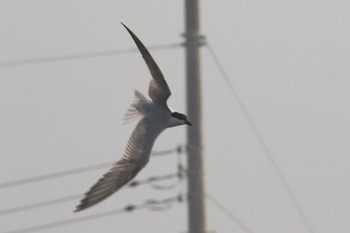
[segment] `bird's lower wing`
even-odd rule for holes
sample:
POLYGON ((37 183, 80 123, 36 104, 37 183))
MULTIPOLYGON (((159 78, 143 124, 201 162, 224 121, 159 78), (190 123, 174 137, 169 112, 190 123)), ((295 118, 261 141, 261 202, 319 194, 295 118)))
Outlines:
POLYGON ((136 164, 124 160, 120 160, 111 170, 98 180, 96 184, 92 186, 90 190, 86 193, 84 198, 80 202, 80 203, 76 208, 75 212, 88 208, 100 202, 118 190, 136 176, 139 171, 144 167, 144 165, 136 164))

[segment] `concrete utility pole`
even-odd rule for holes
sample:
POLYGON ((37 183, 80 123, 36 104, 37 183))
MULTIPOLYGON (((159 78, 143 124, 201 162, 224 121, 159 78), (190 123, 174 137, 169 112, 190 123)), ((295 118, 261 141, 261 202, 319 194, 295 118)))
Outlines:
POLYGON ((201 37, 199 34, 199 0, 185 0, 186 31, 184 35, 186 40, 185 44, 186 50, 186 68, 187 90, 187 112, 189 120, 193 123, 193 127, 188 127, 187 135, 188 151, 188 197, 189 233, 205 233, 206 229, 205 218, 204 191, 203 176, 202 133, 202 122, 201 99, 200 65, 199 48, 201 44, 201 37))

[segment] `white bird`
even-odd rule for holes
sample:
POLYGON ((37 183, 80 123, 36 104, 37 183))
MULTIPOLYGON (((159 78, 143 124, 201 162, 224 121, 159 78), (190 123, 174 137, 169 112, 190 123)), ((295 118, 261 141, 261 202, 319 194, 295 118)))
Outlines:
POLYGON ((186 124, 192 126, 192 125, 187 119, 186 115, 176 112, 172 112, 167 105, 167 100, 171 94, 170 90, 161 71, 147 49, 134 33, 126 26, 122 23, 133 39, 142 55, 150 71, 152 78, 149 85, 149 89, 148 93, 151 100, 146 99, 144 95, 135 90, 135 100, 132 104, 126 115, 126 119, 129 120, 139 117, 141 118, 131 135, 128 142, 124 153, 121 159, 101 178, 95 183, 85 195, 76 208, 75 212, 88 208, 100 202, 114 193, 135 177, 142 168, 148 163, 153 145, 159 134, 167 128, 186 124))

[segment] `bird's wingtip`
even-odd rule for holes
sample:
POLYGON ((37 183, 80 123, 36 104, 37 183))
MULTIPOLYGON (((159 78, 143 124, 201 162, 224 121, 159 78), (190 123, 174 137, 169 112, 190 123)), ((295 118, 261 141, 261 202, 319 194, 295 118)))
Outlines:
POLYGON ((129 32, 130 29, 122 22, 120 22, 124 28, 126 28, 129 32))
POLYGON ((81 206, 79 204, 78 207, 77 205, 73 211, 73 213, 76 213, 82 210, 81 206))

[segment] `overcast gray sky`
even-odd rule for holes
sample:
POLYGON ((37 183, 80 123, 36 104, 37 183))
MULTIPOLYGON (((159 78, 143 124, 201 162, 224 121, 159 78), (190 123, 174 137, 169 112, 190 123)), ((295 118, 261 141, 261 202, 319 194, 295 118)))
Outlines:
MULTIPOLYGON (((350 158, 349 62, 350 58, 350 2, 341 0, 265 1, 223 1, 201 1, 201 31, 218 56, 279 167, 292 189, 316 233, 347 233, 350 228, 350 158)), ((0 65, 0 183, 118 160, 135 124, 123 125, 123 116, 132 100, 134 87, 146 94, 150 76, 142 59, 138 52, 113 56, 12 66, 0 65)), ((139 1, 87 1, 1 0, 0 5, 0 62, 131 48, 136 47, 119 21, 125 22, 147 46, 182 42, 184 29, 184 2, 155 0, 139 1)), ((215 198, 255 233, 311 233, 306 227, 268 159, 206 47, 201 48, 202 61, 205 173, 206 191, 215 198)), ((0 216, 1 228, 0 233, 47 223, 76 218, 124 207, 128 204, 140 204, 150 198, 163 199, 185 191, 182 186, 166 191, 158 191, 146 185, 135 189, 124 189, 95 207, 77 214, 71 213, 78 200, 20 213, 0 216)), ((67 232, 162 232, 177 233, 187 231, 187 204, 178 204, 169 210, 156 212, 144 209, 43 231, 52 233, 67 232)), ((85 192, 108 168, 0 190, 0 210, 85 192)), ((164 73, 173 93, 169 101, 172 108, 185 113, 184 49, 179 47, 151 52, 164 73)), ((207 199, 207 229, 219 233, 246 232, 207 199)), ((153 176, 176 172, 178 157, 174 155, 152 158, 150 164, 136 177, 141 180, 153 176)), ((154 150, 167 150, 185 142, 185 126, 166 130, 156 142, 154 150)), ((173 184, 174 180, 163 183, 173 184)))

